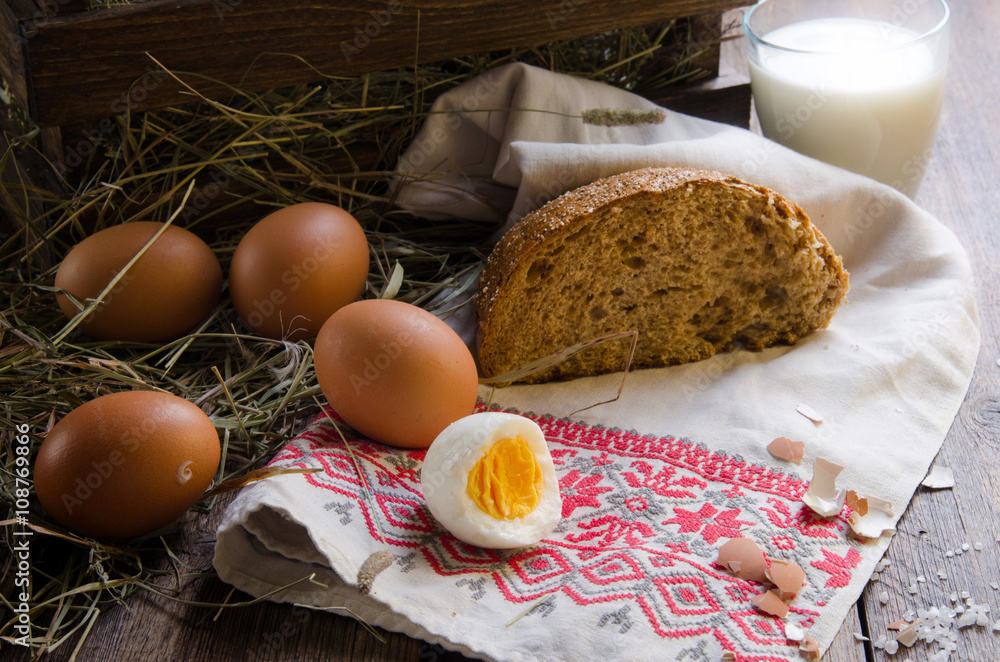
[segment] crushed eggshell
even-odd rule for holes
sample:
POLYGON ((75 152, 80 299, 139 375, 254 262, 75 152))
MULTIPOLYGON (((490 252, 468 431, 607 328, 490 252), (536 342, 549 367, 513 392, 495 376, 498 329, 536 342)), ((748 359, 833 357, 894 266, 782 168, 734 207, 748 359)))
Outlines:
POLYGON ((836 490, 836 478, 845 468, 818 456, 813 463, 813 477, 808 489, 801 498, 806 505, 819 515, 826 517, 831 517, 840 513, 845 502, 846 490, 836 490))
POLYGON ((768 580, 774 585, 778 595, 783 600, 792 600, 802 587, 805 579, 805 572, 797 565, 788 561, 769 558, 770 565, 765 574, 768 580))
POLYGON ((866 497, 859 501, 865 501, 866 505, 862 508, 855 509, 847 521, 856 535, 866 538, 877 538, 887 531, 895 531, 894 521, 895 517, 891 502, 877 497, 866 497))
POLYGON ((908 648, 913 646, 916 642, 919 636, 918 625, 914 623, 915 624, 909 624, 905 627, 900 629, 899 634, 896 638, 897 642, 902 644, 908 648))
POLYGON ((800 654, 807 660, 820 660, 820 649, 818 644, 815 640, 808 636, 807 635, 799 645, 800 654))
POLYGON ((861 498, 855 490, 849 490, 846 491, 845 498, 845 503, 855 512, 862 516, 867 515, 868 506, 867 499, 861 498))
POLYGON ((794 623, 785 623, 785 638, 792 641, 801 642, 805 636, 804 630, 794 623))
POLYGON ((935 464, 931 468, 927 475, 921 484, 926 487, 932 489, 946 489, 953 488, 955 484, 954 472, 951 468, 935 464))
POLYGON ((797 406, 796 411, 808 419, 817 424, 822 423, 824 419, 823 415, 818 412, 807 404, 802 403, 797 406))
POLYGON ((792 440, 784 436, 776 438, 768 444, 767 449, 774 457, 785 461, 798 463, 804 458, 804 442, 792 440))
POLYGON ((901 618, 887 626, 887 630, 895 630, 900 631, 911 626, 916 627, 922 624, 923 620, 919 619, 914 620, 912 623, 905 620, 901 618))
POLYGON ((779 618, 785 618, 789 611, 789 606, 774 591, 769 589, 763 593, 757 595, 751 598, 751 603, 758 609, 779 618))
POLYGON ((739 537, 730 539, 719 548, 716 563, 727 569, 740 578, 761 583, 767 582, 766 572, 767 566, 764 552, 751 538, 739 537))

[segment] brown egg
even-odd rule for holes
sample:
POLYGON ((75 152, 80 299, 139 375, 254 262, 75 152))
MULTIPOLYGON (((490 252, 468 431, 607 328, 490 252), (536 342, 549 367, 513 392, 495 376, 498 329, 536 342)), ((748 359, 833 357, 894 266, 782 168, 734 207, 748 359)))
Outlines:
POLYGON ((293 341, 315 337, 326 320, 339 308, 358 299, 364 288, 369 268, 369 250, 365 233, 354 217, 341 208, 328 204, 311 202, 292 205, 268 215, 247 232, 235 251, 229 271, 229 288, 234 307, 241 318, 259 334, 271 338, 293 341))
MULTIPOLYGON (((221 296, 222 272, 218 260, 205 242, 189 231, 176 226, 169 226, 105 297, 101 305, 82 321, 79 327, 93 337, 105 340, 157 343, 170 341, 182 336, 208 317, 221 296)), ((95 299, 164 224, 154 222, 134 222, 111 227, 95 233, 75 246, 60 264, 55 280, 56 287, 63 289, 83 304, 87 298, 95 299)), ((71 318, 81 312, 66 295, 58 292, 57 301, 65 316, 71 318)))
POLYGON ((369 438, 390 445, 408 448, 426 448, 447 425, 473 412, 477 396, 478 376, 475 362, 468 348, 456 332, 434 315, 416 306, 397 300, 361 300, 346 306, 332 315, 323 326, 316 340, 314 355, 316 376, 327 400, 347 423, 369 438))
POLYGON ((101 396, 76 408, 58 422, 43 441, 34 464, 34 479, 37 496, 48 513, 68 529, 84 536, 102 539, 130 538, 152 532, 174 521, 200 498, 212 481, 220 460, 220 442, 213 423, 199 407, 179 397, 158 391, 130 391, 101 396))

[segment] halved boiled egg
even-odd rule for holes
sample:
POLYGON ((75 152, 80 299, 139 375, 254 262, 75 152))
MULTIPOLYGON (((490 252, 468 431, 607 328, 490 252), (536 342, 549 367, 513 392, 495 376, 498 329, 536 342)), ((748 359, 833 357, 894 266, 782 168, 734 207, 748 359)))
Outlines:
POLYGON ((519 415, 501 412, 483 412, 461 418, 444 429, 428 448, 421 473, 421 486, 428 508, 441 525, 462 541, 481 547, 502 549, 524 547, 538 542, 555 528, 561 516, 562 500, 553 462, 541 428, 534 421, 519 415))

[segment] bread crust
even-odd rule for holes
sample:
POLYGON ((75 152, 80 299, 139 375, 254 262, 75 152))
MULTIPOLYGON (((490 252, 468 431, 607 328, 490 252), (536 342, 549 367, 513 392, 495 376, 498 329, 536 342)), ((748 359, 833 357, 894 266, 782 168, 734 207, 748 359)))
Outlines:
MULTIPOLYGON (((518 366, 499 365, 497 360, 502 348, 491 347, 489 341, 498 322, 497 311, 502 309, 505 297, 512 296, 509 286, 510 278, 525 267, 542 248, 568 234, 578 225, 611 208, 649 196, 654 197, 707 186, 727 188, 730 193, 742 192, 751 196, 760 196, 788 223, 800 226, 832 279, 829 285, 831 297, 836 300, 829 313, 817 326, 825 326, 848 289, 848 276, 841 259, 799 206, 771 190, 716 171, 668 167, 641 169, 604 178, 566 193, 524 217, 505 234, 487 259, 475 300, 477 320, 477 340, 482 368, 488 377, 518 366)), ((711 357, 718 348, 702 347, 692 356, 671 362, 685 362, 711 357)), ((785 333, 778 341, 793 343, 803 334, 785 333)), ((775 342, 758 345, 743 340, 748 349, 758 350, 775 342)), ((655 361, 651 365, 663 364, 655 361)))

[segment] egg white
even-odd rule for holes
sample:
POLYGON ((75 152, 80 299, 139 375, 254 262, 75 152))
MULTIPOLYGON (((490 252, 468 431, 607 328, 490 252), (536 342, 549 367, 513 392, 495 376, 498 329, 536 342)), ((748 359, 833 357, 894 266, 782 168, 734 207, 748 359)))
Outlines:
POLYGON ((421 473, 421 486, 428 508, 437 521, 460 540, 479 547, 502 549, 518 548, 536 543, 553 531, 561 518, 562 500, 553 462, 541 428, 534 421, 519 415, 500 412, 483 412, 461 418, 444 429, 427 450, 421 473), (530 513, 518 519, 498 519, 480 509, 467 492, 468 477, 473 468, 496 441, 519 436, 526 441, 541 470, 542 488, 538 504, 530 513))

